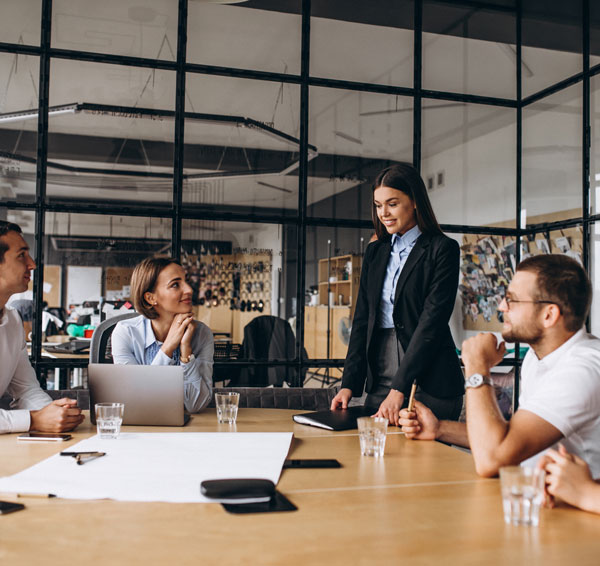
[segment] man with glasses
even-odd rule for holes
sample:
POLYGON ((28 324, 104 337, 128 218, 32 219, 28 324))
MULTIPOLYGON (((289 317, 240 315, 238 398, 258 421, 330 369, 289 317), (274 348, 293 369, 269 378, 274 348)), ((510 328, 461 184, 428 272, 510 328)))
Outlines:
POLYGON ((564 255, 538 255, 526 259, 518 265, 515 275, 499 308, 504 314, 502 337, 507 341, 528 343, 530 348, 523 361, 519 409, 507 423, 499 410, 490 376, 490 370, 501 361, 505 353, 504 343, 498 344, 494 334, 480 334, 465 341, 461 347, 466 379, 466 423, 438 421, 427 407, 416 401, 413 413, 405 409, 400 412, 400 423, 408 439, 436 439, 471 448, 478 474, 485 476, 495 476, 501 466, 520 464, 561 441, 568 451, 588 462, 594 478, 600 477, 600 340, 586 332, 584 325, 591 305, 592 289, 586 273, 577 261, 564 255))
POLYGON ((0 220, 0 397, 6 392, 14 399, 11 404, 12 410, 0 410, 0 433, 21 432, 31 430, 46 432, 61 432, 71 430, 80 424, 84 418, 74 400, 65 398, 54 401, 41 389, 28 358, 22 321, 17 312, 6 304, 11 295, 25 291, 28 286, 32 271, 36 266, 29 253, 29 248, 21 234, 21 229, 18 225, 0 220))

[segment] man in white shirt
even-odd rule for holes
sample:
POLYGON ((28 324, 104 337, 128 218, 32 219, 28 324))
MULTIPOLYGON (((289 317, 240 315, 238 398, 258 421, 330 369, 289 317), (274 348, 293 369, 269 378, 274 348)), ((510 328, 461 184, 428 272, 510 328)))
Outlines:
POLYGON ((462 348, 462 358, 465 366, 467 423, 438 421, 427 407, 417 402, 414 412, 400 411, 400 422, 407 437, 417 439, 437 439, 471 448, 478 474, 485 476, 495 476, 501 466, 519 464, 562 441, 566 448, 587 462, 594 478, 600 477, 600 340, 586 332, 584 325, 592 299, 591 285, 582 267, 574 259, 561 255, 537 255, 529 258, 520 263, 499 309, 504 313, 503 338, 509 342, 525 342, 531 346, 522 364, 522 388, 518 410, 507 423, 498 407, 489 375, 491 368, 501 361, 505 352, 504 342, 498 345, 494 334, 480 334, 465 341, 462 348))
POLYGON ((13 397, 12 410, 0 410, 0 433, 21 432, 31 430, 47 432, 60 432, 72 430, 82 422, 84 418, 75 400, 65 398, 54 401, 41 389, 28 358, 22 321, 17 312, 5 305, 12 294, 26 291, 30 280, 31 272, 36 266, 29 253, 29 249, 21 234, 19 225, 0 220, 0 397, 6 393, 13 397))

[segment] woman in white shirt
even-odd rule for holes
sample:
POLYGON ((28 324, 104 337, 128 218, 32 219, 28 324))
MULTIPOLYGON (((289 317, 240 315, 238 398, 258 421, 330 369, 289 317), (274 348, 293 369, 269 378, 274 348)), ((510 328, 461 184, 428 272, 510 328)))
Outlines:
POLYGON ((118 364, 157 365, 182 365, 184 372, 184 401, 186 410, 193 413, 207 406, 212 396, 212 379, 214 344, 212 332, 206 325, 192 318, 192 289, 185 279, 185 270, 176 260, 168 258, 147 258, 137 265, 132 275, 131 292, 135 308, 142 316, 118 322, 111 337, 113 361, 118 364))

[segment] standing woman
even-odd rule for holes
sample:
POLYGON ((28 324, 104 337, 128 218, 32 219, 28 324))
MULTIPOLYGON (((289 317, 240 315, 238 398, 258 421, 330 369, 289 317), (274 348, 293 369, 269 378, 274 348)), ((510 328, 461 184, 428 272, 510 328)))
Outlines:
POLYGON ((332 401, 331 409, 346 408, 351 398, 367 393, 365 404, 378 416, 387 418, 391 424, 398 425, 399 411, 406 403, 414 380, 418 385, 416 397, 443 418, 456 420, 461 413, 464 380, 448 324, 456 298, 459 275, 459 244, 443 234, 434 214, 423 182, 418 172, 409 164, 401 163, 385 169, 378 175, 373 188, 372 217, 378 239, 367 247, 363 261, 360 284, 347 356, 345 361, 341 389, 332 401))
POLYGON ((208 405, 212 394, 212 378, 214 342, 211 330, 203 323, 192 319, 192 288, 185 282, 185 270, 176 260, 168 258, 147 258, 137 265, 131 278, 131 289, 135 310, 143 316, 121 321, 117 324, 111 337, 113 359, 115 364, 156 365, 182 365, 184 372, 184 401, 186 410, 191 413, 197 412, 208 405))

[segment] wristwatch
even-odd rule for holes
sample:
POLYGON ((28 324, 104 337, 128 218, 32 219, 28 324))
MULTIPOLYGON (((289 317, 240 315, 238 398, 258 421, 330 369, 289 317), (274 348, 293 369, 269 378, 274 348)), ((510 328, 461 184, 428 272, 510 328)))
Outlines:
POLYGON ((488 385, 493 386, 493 383, 490 377, 483 376, 482 374, 476 373, 467 378, 465 381, 465 388, 477 388, 483 385, 488 385))
POLYGON ((190 357, 184 358, 185 357, 180 357, 180 362, 187 364, 194 360, 195 358, 194 354, 193 353, 188 356, 190 357))

